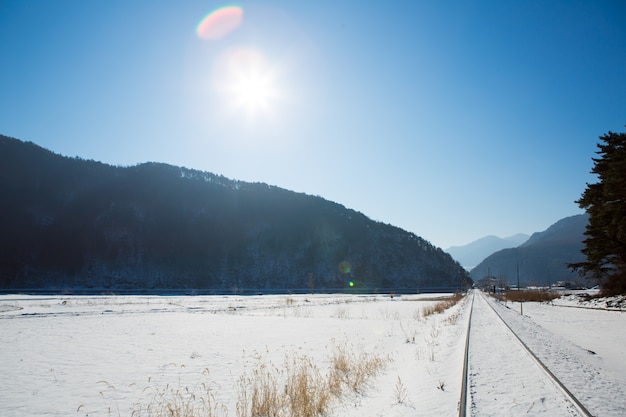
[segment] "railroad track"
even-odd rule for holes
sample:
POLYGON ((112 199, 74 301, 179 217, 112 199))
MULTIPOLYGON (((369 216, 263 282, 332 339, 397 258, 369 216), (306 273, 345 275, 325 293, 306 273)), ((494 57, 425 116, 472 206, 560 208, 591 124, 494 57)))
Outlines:
POLYGON ((485 298, 481 292, 473 292, 467 332, 461 397, 459 404, 459 416, 505 415, 514 416, 542 414, 549 415, 590 417, 594 416, 539 358, 515 332, 502 316, 485 298))
POLYGON ((468 388, 467 384, 468 380, 469 358, 469 347, 472 315, 475 293, 476 292, 472 291, 472 297, 470 306, 470 310, 466 335, 465 348, 463 364, 463 374, 461 386, 461 391, 459 404, 458 408, 459 410, 459 417, 465 417, 467 412, 467 398, 468 388))

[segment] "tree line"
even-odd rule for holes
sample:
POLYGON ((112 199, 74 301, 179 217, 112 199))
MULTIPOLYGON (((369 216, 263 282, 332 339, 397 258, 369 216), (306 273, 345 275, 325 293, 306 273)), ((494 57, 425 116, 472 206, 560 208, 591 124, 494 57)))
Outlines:
POLYGON ((615 294, 626 293, 626 133, 615 133, 610 131, 600 137, 597 153, 598 157, 592 158, 594 165, 591 172, 597 176, 598 182, 587 185, 580 199, 575 202, 589 214, 589 222, 585 232, 584 247, 582 251, 586 257, 586 261, 569 264, 572 269, 577 270, 580 274, 592 276, 603 288, 605 294, 615 294))

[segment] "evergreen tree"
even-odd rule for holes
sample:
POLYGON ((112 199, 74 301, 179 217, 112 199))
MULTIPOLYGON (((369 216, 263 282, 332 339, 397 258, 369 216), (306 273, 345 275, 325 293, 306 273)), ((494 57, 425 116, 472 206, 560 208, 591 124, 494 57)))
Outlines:
POLYGON ((599 158, 592 158, 595 164, 591 172, 598 176, 599 182, 592 184, 588 184, 580 199, 575 202, 589 214, 589 223, 586 229, 583 252, 587 259, 584 263, 569 264, 571 268, 578 270, 581 274, 590 274, 599 281, 606 293, 614 294, 626 292, 626 133, 614 133, 610 131, 599 139, 604 143, 597 144, 599 158))

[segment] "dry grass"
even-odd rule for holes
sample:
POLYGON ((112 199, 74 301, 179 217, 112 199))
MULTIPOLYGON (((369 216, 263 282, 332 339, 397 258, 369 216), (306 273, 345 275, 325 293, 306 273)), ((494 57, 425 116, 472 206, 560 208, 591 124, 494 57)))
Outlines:
POLYGON ((344 346, 336 346, 330 360, 330 367, 324 374, 308 356, 288 356, 281 370, 265 365, 258 366, 250 377, 245 376, 240 379, 239 396, 237 404, 237 417, 271 416, 276 417, 317 417, 325 414, 332 399, 340 397, 347 388, 356 393, 361 392, 369 378, 377 374, 387 361, 381 357, 367 355, 363 352, 353 353, 344 346))
POLYGON ((396 384, 395 383, 393 394, 394 394, 394 398, 397 404, 403 404, 406 399, 408 394, 406 388, 403 383, 399 376, 398 376, 396 384))
POLYGON ((438 338, 440 334, 440 329, 433 325, 429 337, 425 338, 427 344, 428 350, 428 357, 431 362, 435 362, 435 353, 438 349, 439 341, 438 343, 438 338))
POLYGON ((453 295, 453 296, 441 299, 437 303, 422 310, 422 317, 427 317, 431 315, 436 314, 442 313, 449 308, 457 304, 463 297, 461 293, 457 293, 453 295))
POLYGON ((505 300, 513 302, 548 302, 560 297, 560 295, 555 293, 551 293, 547 291, 541 290, 509 290, 504 294, 505 300))
POLYGON ((347 387, 355 392, 360 393, 369 379, 374 376, 385 366, 389 359, 377 356, 373 356, 361 351, 357 353, 352 350, 348 350, 345 345, 335 348, 331 361, 331 365, 328 380, 331 391, 336 397, 341 394, 343 387, 347 387))
POLYGON ((291 365, 287 369, 287 375, 286 394, 288 401, 289 415, 296 417, 311 417, 321 415, 325 413, 332 397, 327 381, 322 375, 310 358, 302 357, 304 358, 292 358, 291 365))
POLYGON ((276 369, 268 368, 266 364, 262 364, 254 370, 251 376, 242 375, 239 381, 239 393, 237 403, 237 416, 242 417, 269 416, 278 416, 279 411, 283 408, 284 402, 282 393, 278 387, 276 373, 276 369))
POLYGON ((275 416, 312 417, 324 414, 327 409, 331 397, 325 380, 314 363, 307 357, 292 356, 286 359, 283 369, 277 368, 263 364, 256 368, 250 376, 244 376, 240 378, 239 393, 237 404, 237 417, 275 416))
MULTIPOLYGON (((204 381, 208 376, 208 371, 206 368, 202 374, 201 382, 199 386, 195 387, 184 387, 168 385, 164 388, 148 386, 143 391, 146 397, 134 403, 131 409, 131 417, 195 417, 199 416, 208 417, 218 417, 227 416, 227 412, 226 407, 222 404, 217 403, 208 382, 204 381)), ((118 416, 121 415, 118 408, 118 416)))
MULTIPOLYGON (((341 397, 345 392, 361 393, 369 379, 374 376, 385 366, 389 359, 367 354, 342 345, 335 347, 329 359, 329 368, 323 373, 311 358, 294 354, 287 356, 281 368, 265 362, 259 356, 252 371, 241 376, 238 381, 237 392, 236 417, 318 417, 327 414, 331 400, 341 397)), ((230 413, 225 405, 216 401, 216 395, 209 383, 203 382, 195 388, 186 387, 182 388, 168 385, 164 388, 145 387, 144 391, 145 397, 133 404, 130 417, 227 417, 230 413)), ((208 369, 202 375, 203 379, 207 379, 208 369)), ((115 388, 107 383, 108 389, 114 392, 115 388)), ((117 415, 122 416, 118 408, 117 415)), ((77 411, 85 407, 81 405, 77 411)), ((109 406, 109 416, 112 410, 109 406)))

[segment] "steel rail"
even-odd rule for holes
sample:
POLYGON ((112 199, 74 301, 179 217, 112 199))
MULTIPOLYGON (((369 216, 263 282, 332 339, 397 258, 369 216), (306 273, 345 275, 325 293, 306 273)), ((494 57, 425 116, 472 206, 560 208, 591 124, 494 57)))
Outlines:
POLYGON ((464 358, 462 376, 461 392, 460 397, 458 409, 459 411, 459 417, 466 417, 467 407, 468 373, 469 365, 469 347, 471 324, 472 315, 474 299, 474 292, 472 289, 472 300, 471 302, 467 330, 465 346, 464 358))
POLYGON ((485 299, 483 294, 481 292, 481 295, 485 301, 519 342, 523 347, 543 370, 547 373, 556 384, 565 394, 569 399, 579 410, 583 414, 587 417, 595 417, 567 388, 548 368, 516 333, 489 301, 485 299))

